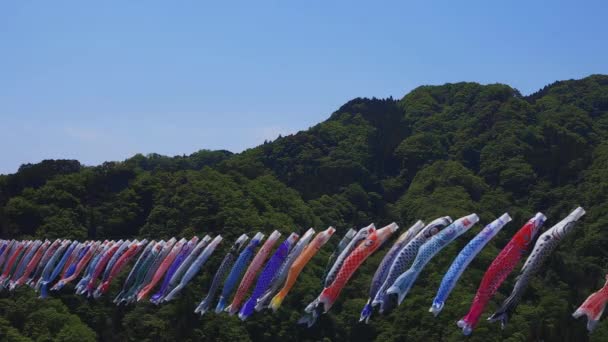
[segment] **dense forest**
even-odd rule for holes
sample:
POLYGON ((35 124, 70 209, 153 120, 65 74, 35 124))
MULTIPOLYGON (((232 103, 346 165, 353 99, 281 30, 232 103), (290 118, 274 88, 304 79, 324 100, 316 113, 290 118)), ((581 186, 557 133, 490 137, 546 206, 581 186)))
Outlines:
POLYGON ((114 282, 108 296, 93 301, 74 294, 70 286, 43 301, 29 288, 0 292, 0 341, 198 341, 202 340, 259 341, 309 340, 398 341, 463 340, 462 332, 454 323, 466 313, 486 268, 519 227, 538 210, 549 217, 544 229, 555 224, 580 204, 588 211, 575 230, 559 246, 531 285, 506 328, 484 321, 511 291, 517 271, 507 279, 482 317, 482 321, 469 339, 473 341, 566 341, 608 341, 608 322, 602 321, 594 333, 588 335, 584 320, 575 320, 570 315, 587 296, 602 285, 608 266, 608 75, 594 75, 583 79, 556 82, 527 97, 505 84, 459 83, 419 87, 400 99, 357 98, 346 103, 323 122, 311 128, 239 153, 203 150, 187 156, 136 155, 124 161, 87 167, 74 160, 49 160, 21 166, 16 174, 0 175, 0 234, 2 238, 75 239, 165 238, 221 233, 226 240, 176 302, 158 306, 148 303, 117 307, 111 302, 126 275, 114 282), (387 316, 375 314, 368 325, 358 322, 372 275, 391 242, 371 256, 355 274, 332 309, 311 330, 296 324, 306 305, 319 294, 325 261, 346 229, 363 227, 374 221, 378 227, 396 221, 404 230, 420 218, 427 221, 446 214, 456 218, 474 212, 478 213, 482 222, 440 252, 425 269, 402 305, 387 316), (193 313, 231 241, 244 232, 280 230, 285 235, 314 227, 319 231, 331 225, 338 229, 335 235, 306 268, 280 310, 255 314, 245 322, 227 315, 207 314, 201 318, 193 313), (483 226, 507 211, 514 219, 485 247, 464 273, 441 314, 436 319, 428 310, 442 277, 455 255, 483 226))

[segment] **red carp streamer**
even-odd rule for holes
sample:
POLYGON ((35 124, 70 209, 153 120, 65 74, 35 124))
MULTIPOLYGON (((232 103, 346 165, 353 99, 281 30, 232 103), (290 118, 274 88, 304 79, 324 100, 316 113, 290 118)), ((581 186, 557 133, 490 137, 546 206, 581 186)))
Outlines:
POLYGON ((484 309, 490 300, 494 295, 502 283, 517 265, 521 258, 528 250, 538 233, 546 218, 542 213, 537 213, 534 217, 527 222, 514 236, 494 260, 486 271, 474 298, 469 312, 457 324, 463 331, 464 335, 469 335, 477 324, 484 309))
POLYGON ((310 327, 316 320, 318 314, 327 312, 335 302, 345 285, 362 263, 386 241, 399 227, 393 223, 379 230, 375 230, 363 241, 359 244, 345 260, 342 266, 338 272, 334 281, 329 286, 324 289, 316 300, 309 304, 305 310, 307 314, 298 322, 301 324, 306 324, 310 327))
POLYGON ((608 273, 606 276, 606 282, 602 288, 595 292, 590 295, 583 303, 573 314, 573 318, 578 318, 582 316, 586 316, 588 321, 587 322, 587 328, 590 332, 594 330, 598 322, 602 315, 608 301, 608 273))

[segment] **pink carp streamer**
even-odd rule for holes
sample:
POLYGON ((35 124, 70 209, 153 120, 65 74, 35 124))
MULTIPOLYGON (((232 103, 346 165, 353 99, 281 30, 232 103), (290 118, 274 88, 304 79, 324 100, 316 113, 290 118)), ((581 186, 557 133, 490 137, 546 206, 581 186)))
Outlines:
POLYGON ((133 242, 124 253, 116 262, 110 271, 107 279, 100 284, 94 292, 93 295, 94 298, 98 298, 107 292, 112 281, 120 272, 128 262, 134 258, 147 244, 148 240, 144 240, 140 242, 133 242))
POLYGON ((2 274, 0 276, 0 286, 3 287, 10 281, 10 274, 13 266, 16 262, 21 253, 24 249, 27 243, 28 242, 17 242, 15 247, 13 249, 12 253, 9 258, 7 258, 2 274))
POLYGON ((256 278, 258 272, 269 255, 274 245, 280 237, 281 233, 275 230, 268 238, 262 246, 250 264, 236 292, 232 302, 226 309, 229 314, 233 315, 239 312, 241 306, 247 294, 247 292, 256 278))
POLYGON ((109 247, 103 253, 100 257, 93 271, 89 280, 86 285, 81 291, 83 293, 87 293, 90 295, 92 295, 95 288, 97 282, 97 278, 99 277, 114 254, 119 249, 121 244, 119 243, 110 242, 108 245, 109 247))
POLYGON ((147 297, 157 284, 162 278, 169 267, 173 262, 175 258, 187 242, 185 239, 181 239, 175 244, 167 255, 162 262, 159 267, 155 272, 150 282, 140 290, 137 296, 137 301, 141 301, 143 299, 147 297))
POLYGON ((15 287, 23 285, 29 279, 30 275, 38 264, 44 254, 51 243, 47 239, 38 249, 32 258, 27 265, 21 277, 11 284, 11 288, 15 288, 15 287))

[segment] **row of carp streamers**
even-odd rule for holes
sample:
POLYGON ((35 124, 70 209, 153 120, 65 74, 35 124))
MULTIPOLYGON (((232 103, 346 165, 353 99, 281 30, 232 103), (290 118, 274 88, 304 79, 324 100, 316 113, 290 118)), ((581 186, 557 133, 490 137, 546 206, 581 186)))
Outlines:
MULTIPOLYGON (((160 241, 135 240, 103 241, 32 241, 0 240, 0 287, 12 290, 25 284, 39 292, 41 298, 47 298, 49 290, 56 291, 74 282, 76 293, 96 298, 106 294, 113 279, 133 260, 134 264, 114 301, 118 305, 149 299, 152 303, 159 304, 173 300, 200 271, 222 241, 221 235, 212 238, 208 235, 201 238, 160 241)), ((217 313, 225 311, 244 320, 254 313, 265 309, 278 310, 306 265, 335 232, 333 226, 317 234, 312 227, 301 236, 293 232, 274 250, 282 234, 276 230, 264 241, 264 234, 258 232, 251 239, 245 234, 238 237, 222 260, 214 275, 206 295, 194 311, 201 315, 211 310, 217 313)), ((480 220, 476 213, 454 220, 447 216, 436 219, 427 224, 419 220, 398 237, 381 262, 372 279, 368 300, 362 310, 360 320, 368 322, 374 311, 388 313, 403 302, 419 275, 434 256, 480 220)), ((586 212, 580 207, 536 239, 547 217, 539 212, 519 229, 489 266, 482 279, 469 311, 457 324, 467 336, 477 324, 483 311, 498 289, 528 250, 532 249, 519 274, 511 294, 488 320, 501 322, 503 327, 513 313, 530 281, 562 239, 572 231, 577 221, 586 212)), ((312 326, 320 315, 328 312, 351 277, 361 264, 398 230, 398 224, 392 223, 378 230, 373 224, 359 230, 349 229, 330 257, 321 283, 322 291, 307 307, 299 323, 312 326)), ((506 213, 487 225, 460 251, 443 277, 429 311, 435 316, 439 315, 462 273, 481 250, 512 218, 506 213)), ((608 300, 608 275, 606 285, 587 299, 574 313, 574 317, 587 316, 589 331, 595 327, 608 300)))

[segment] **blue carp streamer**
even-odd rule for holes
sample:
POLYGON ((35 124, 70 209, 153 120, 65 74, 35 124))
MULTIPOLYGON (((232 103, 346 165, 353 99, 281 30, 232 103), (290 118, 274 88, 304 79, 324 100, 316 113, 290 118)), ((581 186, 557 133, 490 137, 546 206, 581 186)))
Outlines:
MULTIPOLYGON (((381 262, 374 275, 371 282, 368 301, 362 310, 360 318, 360 321, 364 321, 367 323, 373 311, 372 302, 380 288, 386 279, 388 272, 398 253, 411 239, 415 237, 422 228, 424 228, 424 223, 419 220, 399 237, 387 253, 381 262)), ((396 225, 396 223, 392 223, 391 225, 396 225)))
POLYGON ((440 231, 452 222, 452 220, 448 215, 434 220, 427 225, 409 242, 398 252, 394 259, 383 284, 377 292, 372 304, 373 307, 380 306, 380 312, 382 313, 391 309, 389 302, 387 301, 386 290, 392 285, 399 275, 406 271, 411 265, 418 252, 419 248, 429 239, 440 231))
POLYGON ((221 284, 225 276, 228 271, 232 266, 235 260, 237 254, 248 240, 248 236, 246 234, 242 234, 235 242, 229 251, 225 256, 215 274, 211 284, 207 295, 201 302, 194 312, 202 315, 208 311, 214 301, 217 290, 221 284))
POLYGON ((225 281, 222 292, 215 310, 216 313, 220 313, 224 310, 233 291, 237 285, 243 273, 252 259, 258 246, 259 246, 264 238, 264 234, 259 232, 250 240, 250 242, 240 254, 225 281))
POLYGON ((457 220, 449 226, 438 233, 421 246, 415 259, 411 267, 404 273, 397 278, 393 284, 387 291, 387 295, 392 296, 397 296, 398 305, 402 302, 408 293, 420 273, 432 258, 451 242, 465 232, 480 219, 476 214, 471 214, 457 220))
POLYGON ((483 229, 465 246, 454 260, 450 267, 444 276, 432 305, 429 311, 436 316, 441 312, 449 295, 455 286, 464 271, 476 256, 486 245, 511 219, 507 212, 500 217, 489 224, 483 229))

